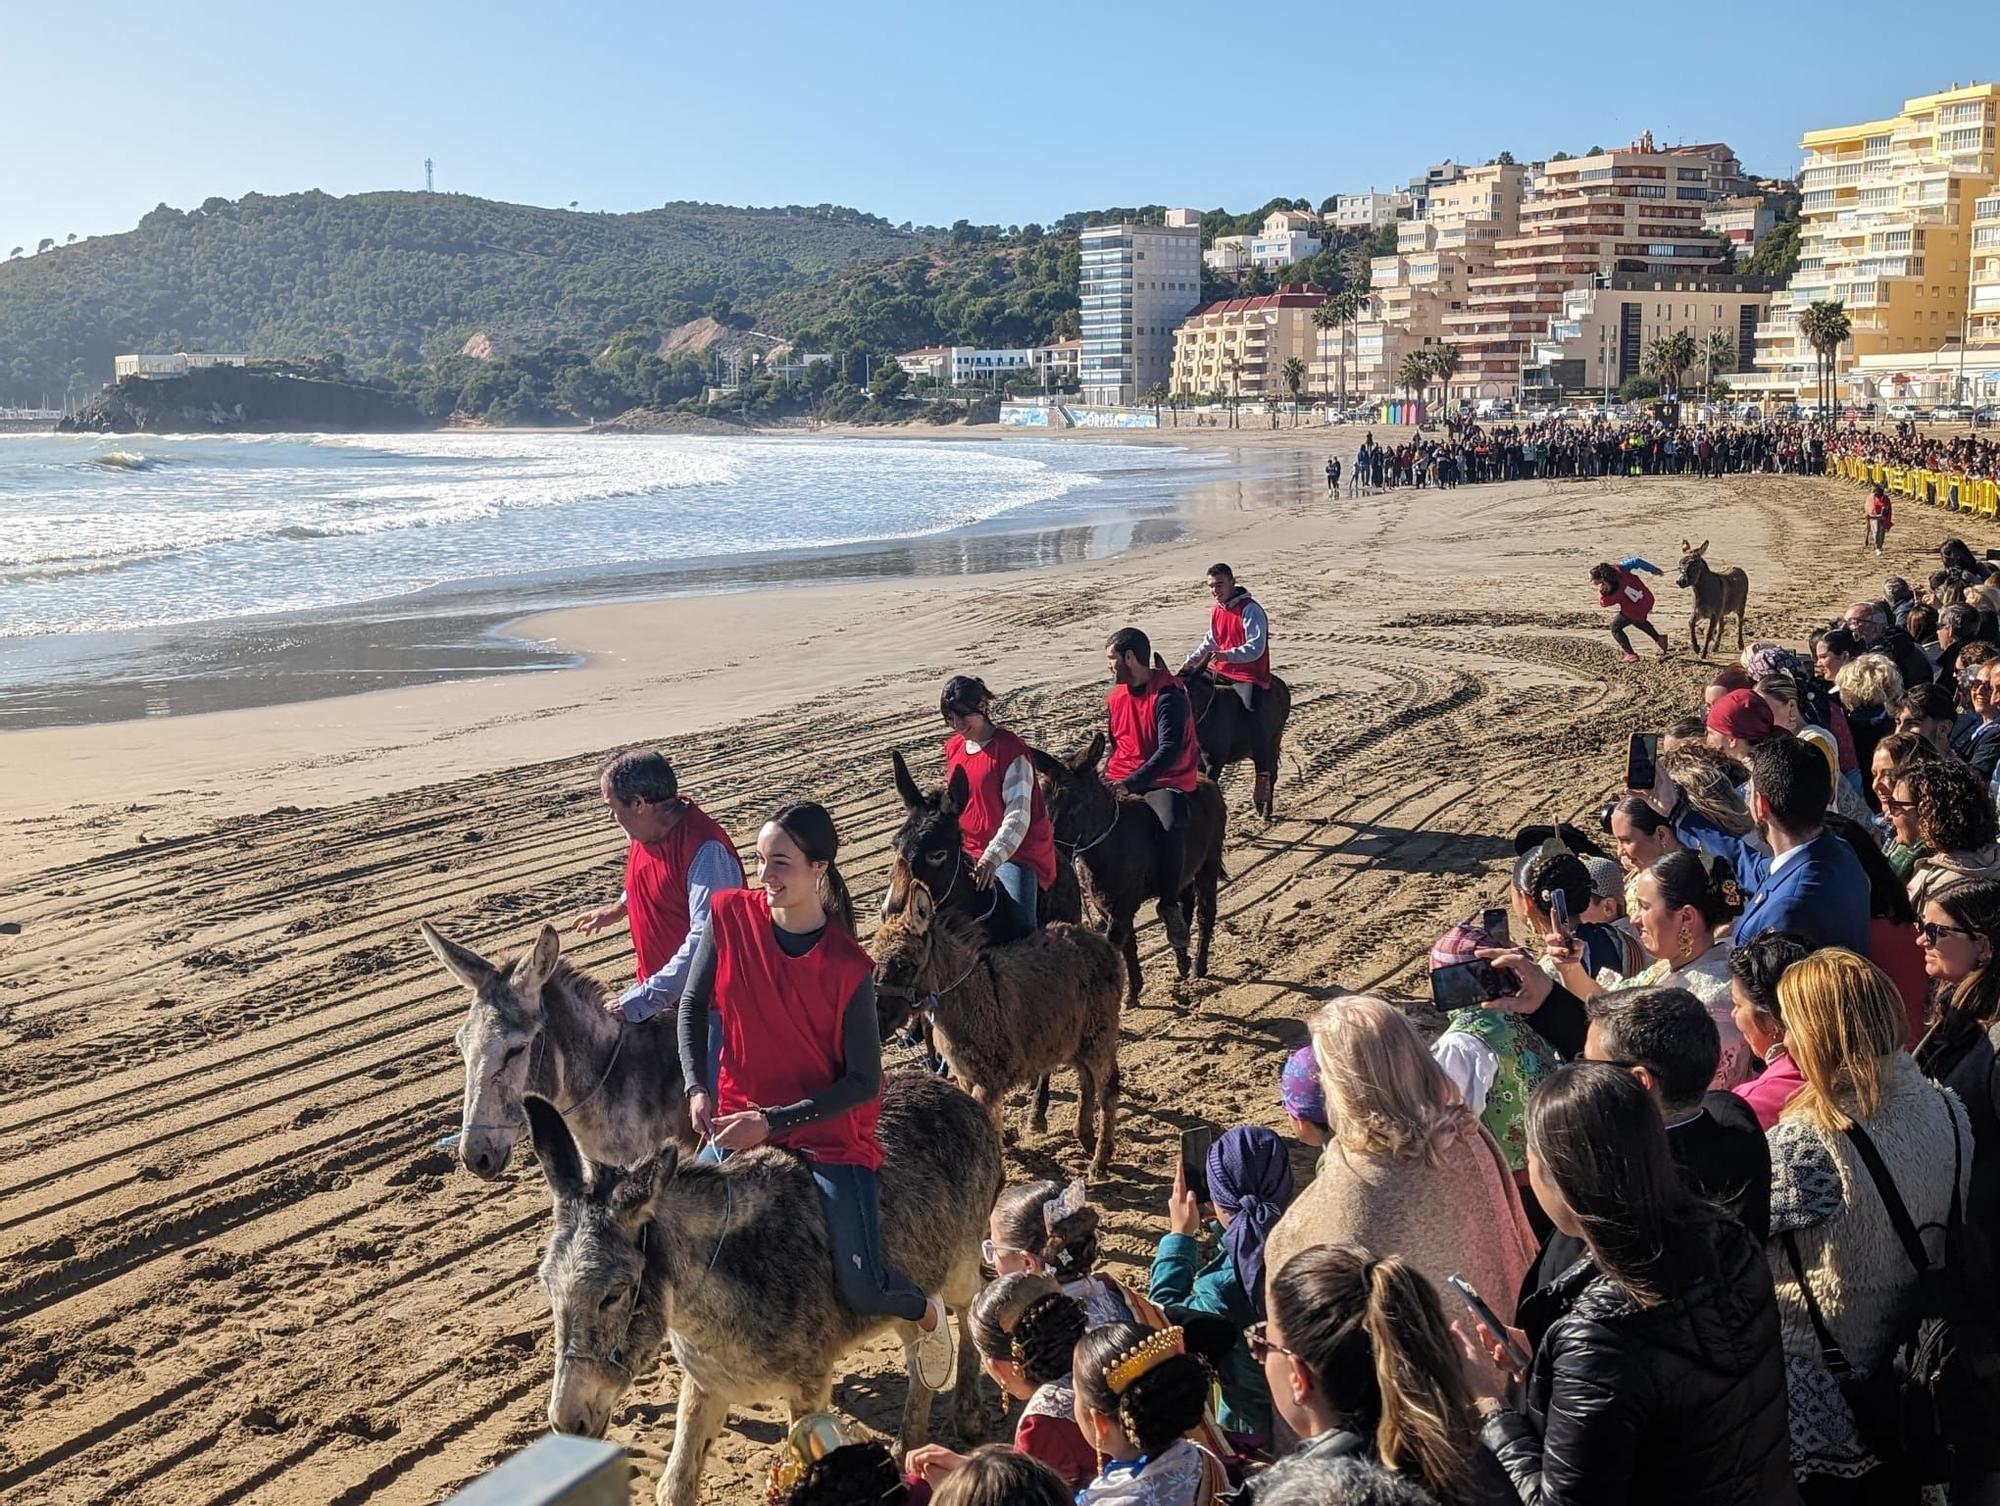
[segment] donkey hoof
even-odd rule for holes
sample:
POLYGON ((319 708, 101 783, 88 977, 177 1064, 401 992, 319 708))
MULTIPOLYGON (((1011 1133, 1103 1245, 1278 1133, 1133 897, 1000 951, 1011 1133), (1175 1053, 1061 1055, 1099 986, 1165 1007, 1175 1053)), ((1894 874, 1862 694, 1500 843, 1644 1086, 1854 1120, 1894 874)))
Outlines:
POLYGON ((1191 965, 1188 955, 1183 952, 1175 952, 1175 958, 1176 966, 1179 977, 1184 980, 1190 975, 1191 965))

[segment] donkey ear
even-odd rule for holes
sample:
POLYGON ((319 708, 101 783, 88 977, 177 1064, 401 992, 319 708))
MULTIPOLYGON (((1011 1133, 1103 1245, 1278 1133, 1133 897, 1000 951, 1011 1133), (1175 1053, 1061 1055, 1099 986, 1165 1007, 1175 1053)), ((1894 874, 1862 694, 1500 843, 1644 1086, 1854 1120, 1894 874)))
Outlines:
POLYGON ((515 961, 510 975, 512 983, 519 993, 531 1000, 539 1000, 541 989, 555 969, 560 955, 560 936, 553 925, 544 923, 531 949, 515 961))
POLYGON ((1071 760, 1070 767, 1073 772, 1080 773, 1095 769, 1103 753, 1105 745, 1105 735, 1101 732, 1094 734, 1089 744, 1071 760))
POLYGON ((914 811, 924 809, 924 800, 922 793, 916 784, 900 751, 892 749, 891 754, 897 791, 906 808, 914 811))
POLYGON ((550 1102, 529 1094, 523 1101, 528 1116, 533 1147, 547 1183, 559 1202, 583 1197, 586 1191, 582 1160, 574 1139, 559 1111, 550 1102))
POLYGON ((420 932, 428 947, 449 972, 464 985, 476 992, 496 975, 496 970, 483 958, 469 949, 445 937, 427 920, 419 919, 420 932))
POLYGON ((928 931, 934 912, 934 901, 927 884, 920 880, 913 880, 911 884, 911 897, 907 912, 910 932, 917 935, 923 935, 928 931))
POLYGON ((1037 771, 1051 778, 1058 779, 1068 772, 1068 766, 1061 760, 1045 751, 1029 745, 1027 752, 1032 764, 1037 771))
POLYGON ((627 1234, 636 1234, 639 1228, 652 1220, 663 1192, 677 1170, 678 1152, 671 1145, 620 1177, 610 1198, 610 1212, 627 1234))
POLYGON ((1169 667, 1161 654, 1155 651, 1152 657, 1152 666, 1155 671, 1164 673, 1169 672, 1169 667))
POLYGON ((945 808, 954 813, 965 809, 969 801, 969 781, 964 769, 960 767, 954 769, 946 788, 945 808))
POLYGON ((1696 555, 1705 555, 1706 548, 1708 547, 1708 541, 1704 540, 1702 544, 1693 551, 1696 555))

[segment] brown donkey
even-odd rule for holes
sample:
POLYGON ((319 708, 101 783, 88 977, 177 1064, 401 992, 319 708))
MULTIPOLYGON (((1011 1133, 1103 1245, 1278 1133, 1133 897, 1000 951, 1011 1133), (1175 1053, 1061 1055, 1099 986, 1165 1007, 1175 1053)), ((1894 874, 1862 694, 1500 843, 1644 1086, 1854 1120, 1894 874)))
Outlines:
POLYGON ((1749 584, 1747 573, 1739 566, 1718 571, 1705 560, 1706 540, 1698 546, 1683 538, 1682 555, 1675 585, 1693 591, 1693 610, 1690 621, 1690 644, 1705 661, 1723 635, 1726 617, 1735 615, 1739 651, 1744 647, 1744 622, 1749 584), (1703 623, 1707 629, 1704 637, 1696 636, 1703 623))
MULTIPOLYGON (((1003 1128, 1005 1094, 1069 1063, 1078 1073, 1077 1139, 1099 1173, 1111 1164, 1119 1083, 1120 958, 1116 947, 1093 930, 1061 922, 1001 947, 987 948, 977 923, 939 911, 925 882, 910 880, 900 909, 886 916, 869 944, 885 1036, 916 1006, 928 1013, 937 1050, 956 1080, 991 1113, 996 1130, 1003 1128)), ((1046 1128, 1046 1091, 1037 1094, 1033 1128, 1046 1128)))
MULTIPOLYGON (((1162 898, 1155 893, 1154 845, 1159 835, 1158 821, 1143 799, 1106 783, 1097 772, 1106 737, 1099 732, 1083 750, 1064 759, 1030 747, 1030 756, 1039 772, 1059 854, 1074 859, 1088 897, 1108 920, 1108 939, 1125 954, 1127 974, 1126 1007, 1137 1005, 1141 978, 1134 920, 1143 902, 1162 898)), ((1176 948, 1179 976, 1205 977, 1217 905, 1227 814, 1221 791, 1212 779, 1201 777, 1187 799, 1188 821, 1182 891, 1176 898, 1193 923, 1194 959, 1176 948)))

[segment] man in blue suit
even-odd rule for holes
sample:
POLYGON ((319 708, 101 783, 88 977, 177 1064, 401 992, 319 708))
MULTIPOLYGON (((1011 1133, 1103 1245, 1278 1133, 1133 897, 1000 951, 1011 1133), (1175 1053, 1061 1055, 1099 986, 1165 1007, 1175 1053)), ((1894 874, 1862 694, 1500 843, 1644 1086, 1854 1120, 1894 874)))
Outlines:
POLYGON ((1768 931, 1788 931, 1801 935, 1810 947, 1840 946, 1868 956, 1871 902, 1869 877, 1845 840, 1823 828, 1824 817, 1831 795, 1831 771, 1817 747, 1787 736, 1754 745, 1750 752, 1751 781, 1749 796, 1751 811, 1770 847, 1769 854, 1720 828, 1682 801, 1672 820, 1682 841, 1731 864, 1748 903, 1733 932, 1737 947, 1768 931))

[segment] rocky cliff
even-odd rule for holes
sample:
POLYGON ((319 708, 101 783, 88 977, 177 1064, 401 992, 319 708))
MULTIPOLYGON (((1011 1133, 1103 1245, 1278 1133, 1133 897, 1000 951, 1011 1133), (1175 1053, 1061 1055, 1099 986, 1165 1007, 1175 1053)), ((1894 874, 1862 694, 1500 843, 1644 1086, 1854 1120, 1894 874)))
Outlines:
POLYGON ((405 394, 361 384, 257 369, 214 367, 163 380, 128 377, 104 389, 73 416, 58 424, 59 431, 108 433, 271 432, 389 432, 422 430, 435 427, 405 394))

